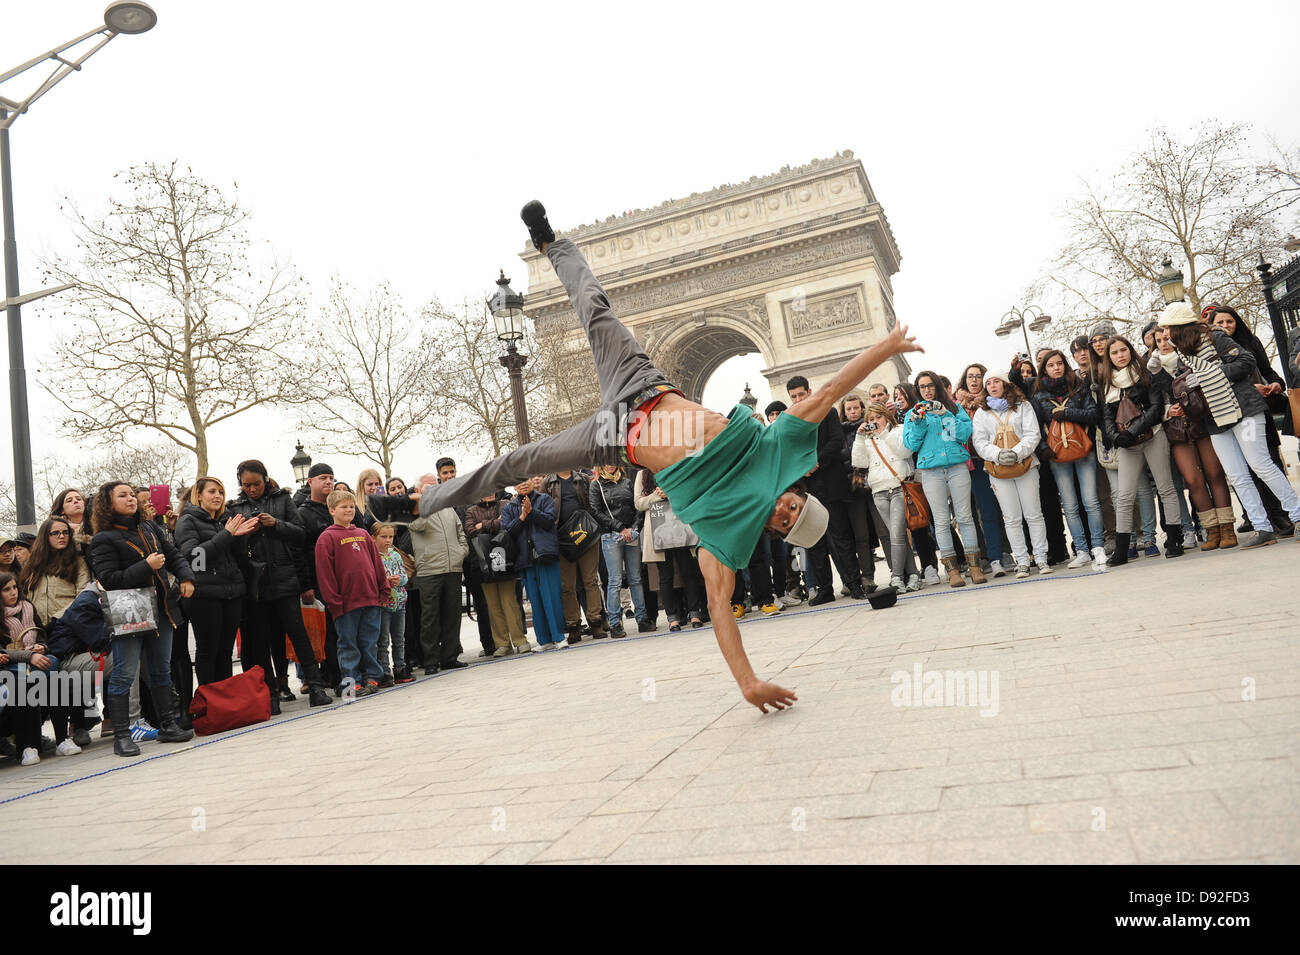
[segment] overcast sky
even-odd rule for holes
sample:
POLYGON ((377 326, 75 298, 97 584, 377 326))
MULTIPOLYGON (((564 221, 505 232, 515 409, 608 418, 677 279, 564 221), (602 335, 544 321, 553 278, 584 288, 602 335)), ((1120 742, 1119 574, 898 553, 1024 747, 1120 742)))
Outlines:
MULTIPOLYGON (((557 230, 852 149, 862 161, 900 244, 903 268, 894 278, 897 312, 930 351, 916 360, 954 376, 968 360, 1004 365, 1011 348, 991 332, 1062 241, 1058 212, 1079 181, 1113 171, 1159 122, 1181 131, 1201 120, 1245 121, 1288 144, 1300 140, 1299 71, 1294 53, 1300 10, 1295 2, 1218 3, 896 4, 456 4, 157 0, 158 26, 143 36, 119 36, 11 127, 21 289, 39 288, 39 256, 71 247, 62 196, 97 211, 114 186, 113 173, 139 162, 180 159, 213 183, 237 186, 255 232, 296 263, 320 301, 334 272, 356 286, 387 279, 413 308, 435 294, 448 303, 485 294, 501 266, 523 292, 521 204, 543 198, 557 230)), ((0 72, 101 23, 104 0, 53 0, 5 7, 0 72)), ((211 434, 213 468, 224 480, 240 458, 258 456, 285 480, 295 437, 285 418, 264 414, 226 423, 211 434)), ((55 299, 24 309, 29 376, 46 365, 60 314, 55 299)), ((58 410, 33 380, 29 388, 36 457, 84 453, 54 436, 58 410)), ((766 400, 755 356, 735 361, 716 376, 705 401, 725 410, 748 380, 766 400)), ((434 427, 398 457, 398 473, 411 480, 445 450, 434 427)), ((40 79, 33 71, 0 91, 21 100, 40 79)), ((334 456, 335 472, 351 482, 363 462, 334 456)), ((0 481, 12 478, 12 453, 1 448, 0 481)))

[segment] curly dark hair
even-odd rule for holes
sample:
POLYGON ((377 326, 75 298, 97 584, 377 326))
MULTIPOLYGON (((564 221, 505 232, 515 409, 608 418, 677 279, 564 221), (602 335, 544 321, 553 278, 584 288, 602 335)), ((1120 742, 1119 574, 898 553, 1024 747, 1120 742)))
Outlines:
POLYGON ((91 529, 96 533, 106 530, 112 526, 118 518, 112 507, 112 494, 116 487, 121 486, 131 487, 134 493, 134 486, 124 481, 112 481, 102 485, 96 492, 93 498, 91 516, 91 529))

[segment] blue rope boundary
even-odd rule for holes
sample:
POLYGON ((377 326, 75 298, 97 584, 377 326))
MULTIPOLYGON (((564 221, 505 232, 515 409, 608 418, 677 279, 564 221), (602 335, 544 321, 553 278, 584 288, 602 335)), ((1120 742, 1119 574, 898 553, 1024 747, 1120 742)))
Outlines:
MULTIPOLYGON (((407 684, 395 685, 372 697, 342 701, 326 707, 319 707, 291 717, 267 721, 228 732, 149 756, 118 758, 131 759, 121 765, 48 785, 34 790, 0 799, 1 806, 78 783, 143 766, 151 762, 177 756, 253 733, 286 725, 301 720, 336 713, 342 708, 364 702, 395 690, 405 690, 425 685, 454 671, 441 670, 430 677, 407 684)), ((769 617, 761 614, 740 619, 739 624, 776 620, 786 617, 871 608, 866 600, 852 600, 846 604, 838 597, 834 604, 799 610, 788 608, 769 617)), ((1095 570, 1079 573, 1055 574, 994 583, 992 578, 984 585, 967 584, 975 593, 1003 587, 1059 581, 1086 579, 1098 575, 1095 570)), ((944 585, 942 579, 938 588, 933 586, 929 592, 899 593, 898 602, 917 599, 954 596, 971 592, 964 587, 938 589, 944 585)), ((611 642, 676 637, 689 631, 685 625, 681 631, 668 631, 631 635, 623 639, 603 638, 611 642)), ((526 655, 517 653, 503 658, 489 659, 472 667, 520 661, 526 655)), ((584 638, 582 644, 565 647, 571 651, 599 645, 594 639, 584 638)), ((689 628, 690 633, 713 631, 712 624, 698 629, 689 628)))

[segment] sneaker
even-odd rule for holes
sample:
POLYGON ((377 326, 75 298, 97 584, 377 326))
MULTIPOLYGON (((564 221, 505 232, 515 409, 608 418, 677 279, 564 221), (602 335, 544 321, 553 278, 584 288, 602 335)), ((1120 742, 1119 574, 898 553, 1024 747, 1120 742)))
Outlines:
POLYGON ((738 620, 743 618, 747 613, 745 606, 737 603, 732 605, 733 616, 738 620))
POLYGON ((23 750, 20 763, 23 766, 27 766, 39 764, 40 760, 38 749, 29 747, 23 750))
POLYGON ((378 682, 377 685, 379 689, 383 689, 391 687, 396 684, 395 678, 393 674, 389 674, 385 673, 378 682))
POLYGON ((377 694, 381 688, 378 681, 371 680, 366 682, 363 691, 366 696, 377 694))
POLYGON ((905 588, 904 581, 899 577, 895 575, 890 578, 890 586, 897 591, 902 592, 905 588))
POLYGON ((62 742, 58 743, 55 750, 55 754, 59 756, 69 756, 81 753, 81 748, 70 738, 65 738, 62 742))
POLYGON ((635 619, 635 612, 633 608, 629 608, 624 611, 624 619, 635 619))
POLYGON ((1093 567, 1096 572, 1106 572, 1108 559, 1104 547, 1096 547, 1092 549, 1093 567))
POLYGON ((989 576, 996 578, 1004 577, 1006 572, 1003 567, 1000 560, 990 561, 989 576))
POLYGON ((656 621, 648 620, 643 620, 638 623, 638 628, 639 632, 644 633, 655 632, 657 629, 657 625, 656 621))
POLYGON ((907 590, 910 592, 917 592, 923 587, 919 575, 913 574, 909 578, 907 584, 907 590))
POLYGON ((780 604, 785 608, 796 606, 803 602, 801 598, 796 597, 789 593, 781 595, 778 599, 780 604))
POLYGON ((1135 561, 1138 556, 1138 549, 1136 544, 1134 544, 1129 547, 1127 556, 1129 561, 1135 561))
POLYGON ((844 597, 851 596, 850 588, 842 585, 840 589, 840 596, 844 597))
POLYGON ((482 659, 491 657, 492 653, 485 649, 481 649, 479 655, 478 653, 478 658, 482 659))
POLYGON ((504 647, 495 649, 492 657, 497 658, 504 658, 508 652, 508 648, 504 647))
POLYGON ((552 649, 552 644, 542 644, 540 643, 532 647, 532 652, 537 653, 547 652, 552 649))
POLYGON ((1068 569, 1077 569, 1087 565, 1092 562, 1092 556, 1086 551, 1081 549, 1077 551, 1074 557, 1067 566, 1068 569))
POLYGON ((550 644, 552 650, 560 650, 568 648, 567 641, 561 640, 550 644))
POLYGON ((1015 579, 1021 579, 1028 578, 1030 575, 1029 564, 1021 564, 1017 566, 1015 574, 1015 579))
POLYGON ((1047 560, 1043 559, 1040 559, 1036 562, 1039 569, 1039 575, 1048 575, 1053 573, 1053 569, 1047 560))
POLYGON ((1148 543, 1143 552, 1143 557, 1158 557, 1161 553, 1155 542, 1148 543))
POLYGON ((130 734, 132 741, 137 742, 156 740, 158 733, 157 729, 153 727, 142 717, 140 719, 132 723, 130 727, 130 734))
POLYGON ((1250 537, 1244 538, 1241 544, 1243 549, 1250 549, 1275 543, 1278 539, 1276 533, 1272 531, 1260 531, 1256 530, 1250 537))
POLYGON ((540 251, 543 244, 555 241, 555 234, 547 219, 545 208, 539 200, 531 200, 522 209, 520 215, 529 232, 530 238, 534 246, 540 251))
POLYGON ((1195 531, 1184 531, 1183 542, 1184 548, 1189 549, 1199 547, 1200 541, 1195 531))
POLYGON ((782 608, 781 606, 775 603, 762 605, 761 612, 766 616, 772 616, 781 612, 782 608))
POLYGON ((84 728, 76 728, 73 733, 72 739, 77 746, 84 749, 92 744, 92 739, 90 733, 84 728))
POLYGON ((924 586, 939 586, 940 580, 936 567, 932 565, 925 568, 923 582, 924 586))
POLYGON ((394 683, 400 685, 414 682, 415 678, 409 667, 403 667, 394 674, 394 683))

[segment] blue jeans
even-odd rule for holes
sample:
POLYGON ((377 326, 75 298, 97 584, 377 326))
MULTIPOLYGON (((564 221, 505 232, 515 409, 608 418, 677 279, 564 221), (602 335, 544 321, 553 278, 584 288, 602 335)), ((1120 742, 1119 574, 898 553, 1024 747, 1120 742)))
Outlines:
POLYGON ((956 517, 964 550, 971 555, 978 553, 978 540, 975 529, 972 509, 970 472, 966 463, 944 467, 918 469, 922 485, 933 516, 933 521, 941 558, 952 558, 956 555, 950 523, 953 511, 956 517), (952 500, 952 512, 949 508, 949 496, 952 500))
POLYGON ((377 606, 356 608, 334 620, 338 639, 338 661, 344 686, 348 686, 371 681, 378 682, 384 674, 377 657, 377 649, 381 623, 381 608, 377 606))
POLYGON ((391 665, 394 672, 406 666, 405 644, 404 637, 406 621, 406 607, 393 612, 382 608, 377 656, 380 665, 388 674, 388 667, 384 662, 391 652, 391 665))
POLYGON ((173 628, 165 614, 159 614, 157 635, 143 636, 121 636, 112 639, 113 668, 105 695, 124 696, 129 694, 138 672, 142 653, 147 669, 147 683, 154 689, 171 686, 171 654, 173 635, 173 628))
MULTIPOLYGON (((533 625, 538 644, 543 645, 564 643, 567 638, 563 607, 561 570, 558 563, 538 564, 523 569, 521 574, 532 610, 533 625)), ((617 617, 611 616, 610 626, 621 625, 617 617)), ((615 587, 613 608, 619 608, 617 592, 615 587)), ((611 571, 611 585, 614 578, 611 571)))
POLYGON ((978 511, 986 545, 985 557, 991 561, 1001 561, 1003 555, 1002 546, 1002 517, 996 496, 993 491, 988 472, 980 466, 970 473, 972 495, 978 511))
POLYGON ((601 546, 608 573, 606 607, 611 608, 611 627, 615 610, 620 607, 619 592, 624 583, 626 570, 626 582, 630 592, 636 618, 639 622, 647 619, 641 577, 641 542, 638 533, 633 530, 631 542, 624 542, 620 533, 606 533, 601 536, 601 546))
POLYGON ((1104 537, 1102 513, 1097 487, 1095 458, 1090 455, 1080 460, 1066 463, 1051 461, 1051 468, 1058 490, 1076 554, 1085 554, 1089 552, 1089 539, 1093 548, 1104 546, 1104 537), (1087 535, 1080 513, 1079 495, 1075 494, 1074 477, 1077 477, 1084 510, 1087 516, 1087 535))

